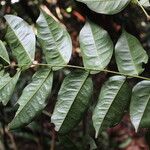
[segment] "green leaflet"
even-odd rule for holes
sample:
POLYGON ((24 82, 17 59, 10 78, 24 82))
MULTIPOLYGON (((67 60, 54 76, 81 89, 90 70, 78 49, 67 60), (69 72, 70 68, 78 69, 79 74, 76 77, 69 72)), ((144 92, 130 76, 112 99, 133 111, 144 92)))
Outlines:
POLYGON ((98 13, 107 14, 111 15, 114 14, 118 13, 124 9, 129 3, 132 0, 77 0, 77 1, 85 3, 90 9, 98 13))
POLYGON ((24 89, 22 94, 18 101, 19 107, 14 118, 10 124, 9 125, 10 129, 15 129, 28 124, 32 121, 35 116, 37 115, 43 110, 47 103, 46 102, 47 99, 52 87, 53 75, 52 71, 47 68, 45 69, 46 68, 42 69, 41 69, 37 72, 35 74, 31 83, 24 89))
POLYGON ((34 60, 35 50, 35 37, 34 33, 32 29, 24 20, 19 17, 12 15, 5 15, 5 18, 8 24, 7 32, 6 33, 5 38, 11 49, 18 62, 18 64, 22 65, 26 64, 26 65, 30 66, 34 60))
MULTIPOLYGON (((71 39, 68 33, 61 25, 61 24, 55 21, 52 16, 50 16, 43 11, 41 11, 40 15, 36 23, 37 23, 37 34, 39 42, 42 48, 46 58, 47 63, 53 66, 60 66, 67 65, 71 57, 72 49, 72 44, 71 39)), ((54 70, 58 70, 59 69, 63 67, 53 67, 54 70)))
POLYGON ((10 64, 9 56, 8 55, 7 51, 2 41, 0 39, 0 58, 2 59, 9 64, 10 64))
POLYGON ((90 97, 93 90, 93 86, 91 78, 89 76, 88 78, 89 74, 90 73, 81 71, 78 71, 70 73, 66 78, 65 78, 63 82, 57 98, 58 100, 55 106, 55 108, 53 114, 51 118, 51 122, 55 124, 55 130, 62 134, 66 134, 67 133, 77 124, 78 124, 82 117, 89 104, 90 97))
POLYGON ((96 137, 98 137, 98 134, 102 132, 104 130, 114 125, 120 121, 123 115, 125 110, 129 103, 130 97, 130 93, 131 91, 127 83, 126 82, 126 78, 122 76, 114 76, 110 78, 109 79, 103 86, 101 90, 100 95, 98 99, 98 102, 93 113, 92 119, 93 121, 94 127, 96 131, 96 137))
POLYGON ((131 101, 130 108, 130 112, 131 120, 136 130, 137 131, 139 127, 150 127, 150 121, 149 117, 150 107, 150 81, 142 81, 140 82, 133 88, 131 101))
MULTIPOLYGON (((113 52, 114 47, 111 39, 107 32, 108 31, 106 31, 97 25, 89 21, 90 22, 86 22, 85 26, 82 29, 80 33, 79 39, 80 43, 81 51, 83 59, 84 66, 87 68, 99 70, 103 70, 109 63, 111 59, 113 52)), ((100 72, 101 71, 91 71, 92 75, 94 73, 100 72)))
POLYGON ((115 47, 115 53, 116 61, 119 71, 119 72, 132 75, 138 75, 144 71, 143 67, 142 69, 142 64, 148 62, 148 56, 140 43, 137 38, 128 33, 124 30, 123 30, 122 34, 117 43, 115 47))
POLYGON ((12 95, 18 80, 20 75, 20 71, 17 72, 16 75, 15 75, 12 77, 10 77, 8 73, 3 75, 1 75, 5 72, 1 71, 0 74, 1 74, 0 79, 0 102, 2 102, 4 106, 5 105, 6 105, 10 99, 12 95))

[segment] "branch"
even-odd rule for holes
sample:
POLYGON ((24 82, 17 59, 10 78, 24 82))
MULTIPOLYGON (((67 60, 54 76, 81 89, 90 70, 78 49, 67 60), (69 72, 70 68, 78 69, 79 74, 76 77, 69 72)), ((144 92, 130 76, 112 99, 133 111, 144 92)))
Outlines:
MULTIPOLYGON (((30 66, 32 67, 29 68, 33 68, 39 66, 44 66, 52 68, 57 67, 72 68, 84 70, 90 71, 94 71, 105 72, 117 75, 120 75, 132 78, 136 78, 145 80, 149 80, 150 82, 150 78, 145 77, 137 75, 126 74, 121 72, 113 71, 105 69, 102 69, 88 68, 80 66, 68 65, 55 65, 55 66, 50 64, 36 63, 30 66)), ((12 67, 14 68, 15 67, 21 67, 19 66, 23 67, 28 65, 26 64, 16 64, 12 66, 11 64, 7 66, 2 66, 4 69, 12 67)))

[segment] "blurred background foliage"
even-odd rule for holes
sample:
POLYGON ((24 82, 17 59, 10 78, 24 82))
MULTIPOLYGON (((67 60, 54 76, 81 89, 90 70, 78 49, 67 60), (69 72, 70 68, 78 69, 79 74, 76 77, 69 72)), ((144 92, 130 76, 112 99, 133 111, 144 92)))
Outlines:
MULTIPOLYGON (((69 70, 61 70, 55 73, 54 83, 52 92, 49 98, 49 103, 45 109, 36 120, 26 127, 15 131, 8 131, 7 126, 16 111, 14 105, 20 95, 22 90, 31 80, 34 70, 31 69, 23 73, 9 104, 4 108, 0 103, 0 150, 55 150, 93 150, 95 149, 100 150, 148 150, 150 142, 150 131, 147 129, 143 129, 137 133, 135 132, 127 114, 126 114, 121 123, 105 132, 104 131, 98 139, 94 139, 94 131, 91 119, 91 114, 100 91, 101 86, 110 74, 104 73, 93 75, 94 87, 94 93, 91 102, 91 106, 80 123, 72 132, 67 135, 57 135, 54 130, 54 126, 50 123, 50 119, 56 100, 58 91, 65 75, 69 73, 69 70)), ((80 50, 78 40, 78 35, 87 18, 106 29, 109 33, 114 43, 115 44, 121 32, 121 28, 125 28, 129 32, 137 37, 141 42, 149 55, 150 57, 150 22, 148 21, 139 7, 134 5, 129 5, 125 10, 118 14, 111 16, 98 14, 88 9, 85 5, 73 0, 0 0, 0 39, 4 40, 6 26, 3 17, 6 14, 14 14, 19 16, 28 22, 36 31, 34 24, 39 15, 39 9, 40 7, 44 8, 47 12, 51 11, 59 21, 65 25, 72 38, 73 46, 73 52, 70 64, 75 65, 82 65, 82 59, 80 56, 80 50)), ((42 51, 37 43, 36 58, 40 63, 42 60, 41 55, 42 51)), ((150 61, 145 67, 146 69, 141 76, 150 77, 150 61)), ((107 69, 114 70, 118 70, 113 57, 111 63, 107 69)), ((134 85, 139 79, 135 79, 130 82, 134 85)), ((10 69, 9 72, 13 73, 14 69, 10 69)), ((11 52, 9 51, 9 47, 7 47, 10 55, 11 57, 11 52)), ((150 12, 148 8, 147 12, 150 12)), ((15 61, 12 58, 11 61, 15 61)))

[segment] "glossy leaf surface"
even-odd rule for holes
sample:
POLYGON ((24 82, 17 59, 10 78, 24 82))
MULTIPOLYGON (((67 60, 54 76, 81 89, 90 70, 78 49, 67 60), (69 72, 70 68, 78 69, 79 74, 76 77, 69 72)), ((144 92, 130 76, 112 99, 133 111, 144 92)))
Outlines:
POLYGON ((93 122, 96 132, 96 137, 98 137, 98 134, 102 132, 104 130, 110 127, 111 127, 120 121, 123 115, 125 110, 127 107, 129 103, 130 97, 130 89, 127 83, 126 82, 125 77, 121 76, 114 76, 110 78, 109 79, 103 86, 100 93, 98 100, 98 102, 93 113, 93 117, 92 118, 93 122))
MULTIPOLYGON (((47 14, 43 11, 41 11, 40 15, 37 21, 37 32, 38 32, 37 36, 46 58, 47 63, 52 65, 53 66, 61 66, 66 65, 69 61, 71 57, 72 49, 72 43, 69 35, 65 28, 59 23, 56 21, 55 21, 53 17, 47 14)), ((58 70, 59 69, 63 67, 53 67, 54 70, 58 70)))
POLYGON ((90 99, 93 88, 92 81, 90 77, 88 72, 82 72, 78 71, 76 72, 70 73, 64 80, 63 82, 57 98, 58 100, 55 106, 55 107, 51 120, 51 122, 55 124, 55 130, 62 134, 64 134, 70 131, 74 126, 78 124, 82 117, 89 104, 90 99))
MULTIPOLYGON (((113 49, 114 49, 112 41, 110 37, 106 31, 97 25, 89 21, 90 22, 86 22, 86 23, 82 29, 80 33, 79 39, 80 43, 81 51, 83 59, 84 66, 87 68, 101 70, 105 68, 109 63, 111 59, 113 53, 113 49)), ((91 71, 91 73, 96 73, 99 71, 91 71)))
POLYGON ((0 79, 0 102, 1 102, 5 105, 7 104, 11 97, 15 88, 15 87, 20 75, 20 71, 17 72, 16 75, 12 76, 14 77, 9 77, 11 76, 7 73, 8 74, 4 74, 4 73, 2 70, 0 73, 1 74, 0 79))
POLYGON ((92 10, 98 13, 107 14, 111 14, 109 15, 119 13, 121 11, 128 5, 131 0, 76 0, 85 4, 92 10))
POLYGON ((23 65, 25 64, 30 66, 34 60, 35 52, 35 37, 34 33, 32 29, 24 20, 19 17, 12 15, 5 15, 5 18, 7 22, 8 26, 7 31, 5 37, 6 40, 10 47, 12 51, 14 56, 15 56, 18 61, 18 64, 23 65))
POLYGON ((130 108, 130 112, 131 120, 136 130, 137 131, 139 127, 150 127, 150 121, 149 117, 150 107, 150 81, 142 81, 140 82, 133 88, 131 101, 130 108))
POLYGON ((142 68, 143 63, 147 63, 148 61, 148 56, 137 38, 123 30, 122 34, 119 39, 115 47, 115 53, 116 61, 118 68, 119 71, 123 73, 133 75, 137 75, 141 74, 144 70, 143 66, 142 68))
POLYGON ((9 125, 10 129, 15 129, 28 124, 32 121, 35 116, 37 115, 43 110, 47 103, 46 102, 47 98, 51 91, 53 78, 53 72, 52 74, 51 70, 47 69, 43 68, 45 69, 41 69, 37 72, 35 74, 31 83, 25 87, 22 94, 17 103, 19 104, 19 109, 18 109, 14 118, 10 124, 9 125))

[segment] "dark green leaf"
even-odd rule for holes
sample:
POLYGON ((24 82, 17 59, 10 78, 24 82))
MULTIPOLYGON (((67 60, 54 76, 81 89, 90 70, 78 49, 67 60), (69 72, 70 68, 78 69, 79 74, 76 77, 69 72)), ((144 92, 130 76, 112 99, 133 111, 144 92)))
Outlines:
MULTIPOLYGON (((114 49, 112 41, 110 37, 106 31, 97 25, 89 21, 90 22, 86 22, 85 26, 82 29, 80 33, 79 39, 82 53, 84 66, 87 68, 93 69, 100 70, 104 69, 108 64, 110 61, 113 53, 113 49, 114 49)), ((90 73, 96 73, 99 71, 93 71, 90 73)))
POLYGON ((119 71, 126 74, 134 75, 138 75, 144 71, 143 67, 142 69, 142 64, 145 63, 147 63, 148 59, 148 56, 137 38, 128 33, 124 30, 123 30, 122 34, 117 43, 115 49, 115 53, 116 61, 119 71))
POLYGON ((22 65, 26 64, 30 66, 34 60, 35 50, 35 36, 33 32, 32 27, 29 26, 24 20, 19 17, 12 15, 5 15, 5 18, 8 24, 8 26, 5 38, 11 49, 14 55, 18 61, 19 64, 22 65))
MULTIPOLYGON (((72 43, 70 37, 68 33, 60 23, 56 22, 52 16, 50 16, 43 11, 41 11, 40 15, 37 21, 37 32, 38 39, 45 55, 47 63, 53 66, 61 66, 66 65, 69 61, 71 56, 72 50, 72 43)), ((59 69, 63 67, 53 67, 54 70, 58 70, 59 69)))
POLYGON ((64 80, 58 95, 58 100, 55 107, 51 120, 55 125, 55 130, 62 134, 64 134, 70 131, 81 119, 83 115, 89 104, 89 102, 93 88, 92 81, 90 77, 88 72, 81 72, 77 71, 77 72, 70 73, 64 80))
POLYGON ((94 126, 96 131, 96 138, 100 132, 101 133, 104 130, 114 125, 120 121, 123 115, 125 110, 127 107, 129 103, 130 97, 130 91, 131 91, 127 83, 126 82, 126 78, 122 76, 114 76, 110 78, 109 79, 103 86, 101 90, 97 105, 93 113, 93 118, 92 116, 94 126))
POLYGON ((114 14, 118 13, 124 9, 129 3, 132 0, 77 0, 77 1, 85 3, 90 9, 98 13, 107 14, 114 14))
POLYGON ((46 101, 50 92, 51 92, 52 85, 53 75, 52 71, 48 69, 41 69, 37 72, 36 72, 31 83, 24 89, 22 94, 18 101, 19 107, 14 118, 10 124, 9 125, 10 129, 14 129, 30 123, 36 115, 42 111, 46 105, 46 101))
POLYGON ((130 112, 131 120, 136 130, 137 131, 139 127, 150 127, 150 120, 149 116, 150 108, 150 81, 143 81, 139 83, 133 88, 131 101, 130 108, 130 112))

